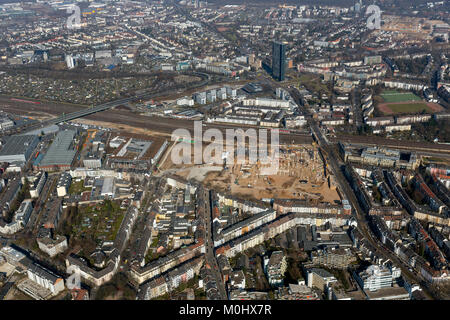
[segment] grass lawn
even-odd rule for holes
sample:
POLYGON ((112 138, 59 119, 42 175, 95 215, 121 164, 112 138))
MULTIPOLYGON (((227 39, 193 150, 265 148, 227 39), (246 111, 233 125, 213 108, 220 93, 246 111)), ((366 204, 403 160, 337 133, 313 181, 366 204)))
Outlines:
POLYGON ((84 187, 84 180, 81 180, 77 182, 74 180, 73 180, 69 188, 69 194, 80 194, 85 191, 91 190, 93 188, 88 188, 84 187))
POLYGON ((78 213, 77 222, 74 226, 73 233, 73 237, 80 239, 82 235, 95 239, 100 242, 102 240, 114 240, 124 217, 125 210, 120 209, 117 202, 106 200, 105 202, 89 206, 81 206, 78 213))
POLYGON ((300 85, 304 85, 308 90, 313 91, 313 93, 317 93, 321 91, 323 91, 327 94, 329 95, 330 93, 328 88, 327 85, 321 82, 321 78, 315 75, 307 74, 301 74, 299 78, 298 77, 298 81, 300 85))
POLYGON ((424 103, 420 102, 418 103, 398 104, 387 105, 394 113, 418 113, 424 110, 427 112, 432 112, 432 110, 424 103))
POLYGON ((157 253, 152 251, 153 250, 148 250, 148 251, 145 257, 145 262, 146 264, 159 258, 161 256, 157 253))
POLYGON ((407 92, 388 91, 384 91, 381 95, 385 102, 389 103, 394 102, 419 101, 421 100, 421 99, 413 93, 407 92))

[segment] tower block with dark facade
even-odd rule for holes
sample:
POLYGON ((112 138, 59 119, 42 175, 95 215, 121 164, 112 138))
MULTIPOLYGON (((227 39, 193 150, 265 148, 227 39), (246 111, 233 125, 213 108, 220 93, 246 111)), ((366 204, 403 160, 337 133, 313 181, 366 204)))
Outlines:
POLYGON ((275 79, 279 81, 283 81, 285 77, 286 61, 285 55, 286 49, 286 45, 280 42, 273 42, 272 51, 272 75, 275 79))

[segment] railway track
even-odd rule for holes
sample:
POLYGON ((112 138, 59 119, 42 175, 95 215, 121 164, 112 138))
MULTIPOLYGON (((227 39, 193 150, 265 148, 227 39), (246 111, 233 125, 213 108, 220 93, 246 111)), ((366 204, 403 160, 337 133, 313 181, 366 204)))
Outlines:
MULTIPOLYGON (((111 109, 118 106, 126 104, 130 102, 141 100, 145 100, 171 93, 177 88, 170 88, 172 89, 156 93, 152 92, 148 92, 108 102, 88 108, 81 108, 78 110, 67 114, 63 113, 54 118, 30 125, 26 125, 12 128, 3 132, 4 135, 8 135, 20 133, 25 133, 51 125, 84 117, 93 114, 111 109)), ((190 85, 187 89, 191 89, 204 86, 208 84, 210 80, 210 76, 208 74, 200 72, 192 72, 188 74, 199 76, 203 79, 201 82, 190 85)), ((40 104, 39 102, 33 102, 33 108, 39 108, 40 104)), ((11 98, 15 101, 19 99, 11 98)))
POLYGON ((358 144, 377 146, 382 146, 394 148, 399 149, 403 149, 427 152, 447 153, 450 154, 450 145, 437 144, 426 142, 407 141, 401 140, 396 140, 379 137, 372 136, 368 137, 363 136, 343 135, 337 135, 336 138, 331 138, 330 140, 335 143, 340 142, 347 142, 351 143, 358 144))

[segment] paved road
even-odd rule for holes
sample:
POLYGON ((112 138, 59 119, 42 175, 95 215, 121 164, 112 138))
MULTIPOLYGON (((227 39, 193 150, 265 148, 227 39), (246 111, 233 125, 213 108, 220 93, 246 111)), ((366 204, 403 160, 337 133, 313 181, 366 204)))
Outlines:
POLYGON ((198 204, 199 208, 204 211, 205 233, 205 246, 206 250, 205 255, 206 262, 211 268, 212 273, 215 279, 220 296, 222 300, 228 300, 226 291, 225 286, 222 279, 222 275, 218 265, 214 250, 214 244, 212 234, 212 211, 210 195, 209 191, 200 186, 198 204))
POLYGON ((352 97, 352 108, 354 112, 355 118, 355 126, 358 128, 362 125, 363 121, 363 116, 361 108, 361 90, 360 88, 356 88, 353 92, 352 97))
POLYGON ((360 206, 358 201, 352 189, 340 169, 341 165, 337 160, 339 157, 334 149, 327 145, 322 144, 322 148, 327 152, 328 156, 327 160, 339 184, 346 195, 348 200, 351 202, 356 214, 354 215, 357 220, 358 228, 365 237, 377 250, 377 254, 381 256, 389 259, 401 268, 403 276, 408 280, 412 279, 420 283, 425 290, 428 296, 436 298, 428 289, 427 291, 428 286, 423 278, 423 277, 409 271, 410 267, 406 265, 393 253, 380 242, 377 239, 370 229, 366 214, 360 206))
POLYGON ((49 199, 53 192, 55 192, 59 176, 59 174, 53 174, 49 175, 41 193, 38 204, 35 209, 36 209, 35 220, 30 226, 32 229, 35 236, 39 230, 40 224, 40 220, 43 214, 46 205, 49 199))
MULTIPOLYGON (((357 227, 368 241, 377 249, 377 254, 392 261, 401 268, 403 276, 408 280, 412 279, 421 284, 426 294, 430 297, 437 298, 429 289, 428 284, 423 277, 409 271, 409 266, 405 265, 396 255, 382 245, 375 236, 370 229, 365 212, 361 208, 355 195, 349 184, 343 174, 341 167, 342 163, 338 160, 340 158, 335 149, 328 141, 312 118, 309 118, 309 124, 319 146, 324 152, 328 164, 329 164, 339 186, 353 206, 354 210, 353 214, 356 219, 358 224, 357 227)), ((309 113, 309 111, 305 108, 304 112, 309 113)))

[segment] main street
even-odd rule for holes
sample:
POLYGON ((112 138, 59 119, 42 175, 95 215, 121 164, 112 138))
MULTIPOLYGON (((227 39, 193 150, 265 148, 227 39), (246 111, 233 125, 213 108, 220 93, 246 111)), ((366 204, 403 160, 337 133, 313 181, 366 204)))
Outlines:
POLYGON ((215 254, 214 250, 214 246, 212 230, 212 210, 209 191, 200 186, 198 203, 198 208, 203 214, 204 219, 205 235, 205 257, 206 263, 210 268, 215 280, 220 297, 223 300, 228 300, 228 298, 225 287, 215 254))
MULTIPOLYGON (((421 275, 409 271, 410 268, 393 253, 382 245, 375 236, 370 229, 367 218, 347 180, 346 180, 340 167, 344 164, 340 162, 338 154, 332 144, 330 144, 312 117, 308 117, 308 123, 319 146, 324 152, 327 162, 330 166, 331 170, 335 177, 339 187, 343 192, 352 205, 353 209, 352 212, 357 221, 357 227, 364 236, 377 250, 376 254, 386 259, 390 260, 400 267, 403 275, 407 280, 420 283, 427 296, 438 300, 438 298, 435 293, 431 291, 427 282, 421 275)), ((306 115, 310 113, 307 108, 303 108, 306 115)))

